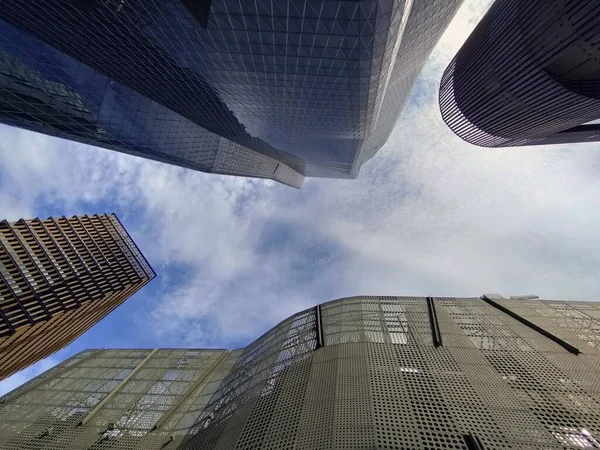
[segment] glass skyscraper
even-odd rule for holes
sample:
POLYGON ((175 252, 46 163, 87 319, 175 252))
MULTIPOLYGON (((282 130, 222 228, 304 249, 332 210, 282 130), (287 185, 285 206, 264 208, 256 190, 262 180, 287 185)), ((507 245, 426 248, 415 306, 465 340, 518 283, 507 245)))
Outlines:
POLYGON ((109 450, 281 450, 348 449, 445 450, 543 450, 591 449, 600 447, 600 304, 596 302, 568 302, 543 300, 529 296, 510 298, 486 294, 480 298, 354 297, 333 301, 293 314, 244 348, 232 351, 212 349, 156 349, 88 350, 78 354, 0 399, 0 447, 4 450, 109 450))
POLYGON ((97 0, 6 0, 0 9, 0 122, 206 172, 269 178, 300 188, 305 176, 356 178, 362 165, 386 142, 423 64, 463 0, 97 0))

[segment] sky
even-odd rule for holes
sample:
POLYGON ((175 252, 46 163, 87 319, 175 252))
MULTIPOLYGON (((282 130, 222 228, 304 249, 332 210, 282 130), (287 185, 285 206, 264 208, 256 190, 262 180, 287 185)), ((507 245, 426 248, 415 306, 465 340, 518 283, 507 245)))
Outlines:
POLYGON ((0 382, 0 396, 85 348, 165 347, 234 348, 244 346, 289 315, 319 303, 346 296, 363 295, 476 296, 486 293, 509 295, 534 294, 544 298, 594 301, 600 297, 600 154, 595 144, 507 149, 483 149, 463 142, 442 123, 437 102, 437 93, 442 72, 491 2, 467 0, 429 59, 387 144, 364 166, 356 180, 307 179, 301 191, 271 181, 206 174, 0 125, 0 218, 9 219, 116 212, 159 276, 65 349, 0 382))

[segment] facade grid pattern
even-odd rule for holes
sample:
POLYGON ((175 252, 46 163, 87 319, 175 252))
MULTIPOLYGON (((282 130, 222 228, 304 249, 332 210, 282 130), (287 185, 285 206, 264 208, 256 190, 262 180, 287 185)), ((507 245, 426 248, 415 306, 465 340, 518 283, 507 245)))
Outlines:
POLYGON ((444 72, 441 83, 439 99, 442 116, 447 125, 461 138, 472 144, 488 147, 497 147, 585 142, 596 142, 600 140, 600 126, 597 122, 600 117, 600 3, 590 0, 496 0, 444 72))
POLYGON ((388 138, 424 63, 463 0, 326 0, 218 0, 195 2, 188 0, 110 0, 44 1, 7 0, 0 12, 0 122, 206 172, 270 178, 300 188, 305 176, 356 178, 362 163, 372 157, 388 138))
POLYGON ((600 429, 600 356, 599 352, 600 308, 597 303, 492 297, 499 308, 481 298, 361 297, 340 299, 301 312, 285 320, 245 348, 234 351, 177 349, 137 350, 89 350, 74 357, 0 399, 0 447, 4 449, 151 449, 410 449, 510 449, 555 450, 599 448, 600 429), (549 333, 582 350, 575 355, 548 337, 549 333), (443 337, 437 346, 433 338, 436 332, 443 337))
POLYGON ((115 215, 101 215, 22 220, 12 223, 6 221, 0 222, 0 380, 66 346, 156 276, 115 215))

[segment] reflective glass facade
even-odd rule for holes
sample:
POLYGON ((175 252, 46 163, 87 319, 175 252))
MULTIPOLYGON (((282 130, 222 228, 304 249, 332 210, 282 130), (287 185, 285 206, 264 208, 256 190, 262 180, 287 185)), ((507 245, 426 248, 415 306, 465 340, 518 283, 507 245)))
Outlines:
POLYGON ((600 119, 600 2, 593 0, 496 0, 444 72, 440 88, 440 105, 443 120, 459 137, 472 144, 488 147, 539 145, 600 141, 600 125, 594 122, 600 119))
POLYGON ((83 352, 0 399, 0 441, 6 450, 39 449, 152 449, 246 449, 337 449, 503 450, 508 449, 554 450, 599 448, 600 432, 600 304, 593 302, 569 302, 487 295, 480 298, 354 297, 329 302, 291 316, 244 348, 236 351, 180 349, 133 350, 91 350, 83 352))
POLYGON ((304 176, 351 178, 357 176, 360 168, 386 142, 424 62, 463 0, 281 0, 100 0, 44 1, 7 0, 0 11, 0 120, 13 125, 208 172, 264 177, 299 187, 304 176))

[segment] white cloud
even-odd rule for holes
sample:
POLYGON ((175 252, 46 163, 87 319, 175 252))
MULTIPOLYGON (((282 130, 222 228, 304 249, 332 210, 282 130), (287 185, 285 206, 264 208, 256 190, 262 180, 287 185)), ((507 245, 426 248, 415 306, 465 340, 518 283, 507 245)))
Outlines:
POLYGON ((122 188, 133 181, 125 176, 136 172, 135 168, 142 163, 138 159, 96 148, 0 125, 0 150, 1 184, 3 197, 0 201, 0 210, 10 212, 3 217, 14 220, 26 212, 35 211, 36 204, 52 205, 60 204, 67 214, 71 214, 83 203, 97 202, 103 199, 121 195, 122 188), (10 208, 11 202, 19 204, 19 208, 10 208))
MULTIPOLYGON (((600 218, 600 159, 594 146, 488 150, 462 143, 442 122, 437 106, 437 85, 443 69, 490 3, 471 1, 464 5, 424 70, 419 83, 420 103, 404 113, 387 145, 364 166, 358 180, 308 179, 301 192, 270 182, 204 174, 20 131, 4 129, 0 150, 2 185, 0 208, 9 219, 35 214, 40 205, 53 204, 52 210, 66 214, 89 212, 90 207, 122 211, 121 217, 159 274, 157 294, 147 299, 131 333, 143 334, 159 346, 226 346, 251 340, 276 322, 301 309, 341 296, 365 294, 412 295, 478 295, 489 291, 507 294, 534 293, 552 298, 595 299, 600 295, 600 241, 596 231, 600 218)), ((91 342, 90 347, 102 347, 102 342, 91 342)))

